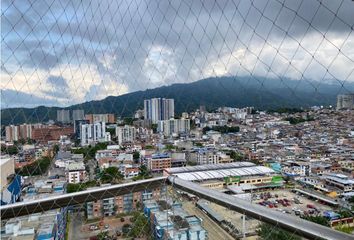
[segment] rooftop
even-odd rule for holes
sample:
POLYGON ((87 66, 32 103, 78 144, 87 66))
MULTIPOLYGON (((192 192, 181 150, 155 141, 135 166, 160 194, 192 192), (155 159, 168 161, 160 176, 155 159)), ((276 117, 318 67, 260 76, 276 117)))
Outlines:
POLYGON ((276 172, 275 171, 267 167, 261 166, 253 166, 249 167, 240 167, 236 168, 224 169, 205 171, 201 171, 191 172, 172 174, 184 180, 191 181, 198 181, 216 179, 221 179, 225 177, 232 176, 243 176, 260 175, 273 174, 276 172))
POLYGON ((233 162, 235 163, 217 164, 209 164, 193 166, 183 167, 171 168, 165 169, 165 173, 166 172, 172 175, 173 174, 190 172, 203 171, 217 170, 222 169, 237 168, 246 167, 255 166, 255 164, 250 162, 233 162))

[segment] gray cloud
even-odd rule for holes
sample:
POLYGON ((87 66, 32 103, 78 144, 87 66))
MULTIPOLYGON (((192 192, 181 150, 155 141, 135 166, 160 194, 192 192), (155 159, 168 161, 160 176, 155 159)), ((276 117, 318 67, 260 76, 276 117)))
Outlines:
MULTIPOLYGON (((191 82, 209 76, 213 70, 226 68, 228 74, 240 75, 252 73, 270 77, 282 77, 294 72, 298 79, 304 77, 296 73, 295 65, 289 65, 289 69, 278 69, 281 63, 292 61, 292 55, 288 52, 296 53, 296 59, 310 59, 313 63, 305 73, 306 78, 312 78, 319 81, 323 78, 346 78, 337 74, 335 65, 345 65, 349 70, 353 68, 354 56, 348 42, 353 40, 352 28, 354 21, 354 5, 352 1, 323 1, 311 0, 307 1, 271 0, 242 1, 238 0, 202 1, 149 1, 145 0, 127 1, 55 1, 50 5, 44 1, 36 1, 29 3, 18 0, 4 1, 3 6, 2 22, 4 42, 2 46, 3 57, 6 61, 4 67, 14 73, 21 70, 22 66, 44 70, 50 75, 52 70, 61 64, 61 68, 80 73, 81 79, 74 80, 86 83, 85 77, 93 75, 95 70, 105 79, 104 84, 114 81, 119 84, 128 86, 129 92, 179 82, 191 82), (328 62, 324 61, 318 52, 330 53, 325 44, 344 49, 338 55, 334 52, 327 56, 328 62), (81 67, 88 64, 95 65, 87 72, 81 72, 81 67), (307 46, 304 37, 313 39, 313 46, 307 46), (332 60, 334 62, 327 73, 325 68, 332 60), (312 56, 318 46, 318 51, 313 61, 312 56), (326 32, 326 39, 319 38, 326 32), (300 41, 303 45, 297 48, 300 41), (266 71, 270 66, 272 71, 266 71), (278 49, 282 55, 276 53, 278 49)), ((58 87, 60 80, 64 84, 74 79, 58 79, 52 84, 52 77, 41 79, 53 87, 58 87)), ((97 83, 92 83, 92 88, 88 87, 85 100, 93 99, 97 83)), ((58 98, 71 97, 62 93, 54 93, 57 88, 42 91, 58 98)), ((348 74, 348 79, 353 80, 354 76, 348 74)), ((75 83, 80 87, 80 82, 75 83)))
POLYGON ((67 80, 60 76, 52 76, 52 75, 48 77, 46 83, 51 87, 47 90, 41 91, 48 96, 49 96, 61 99, 70 98, 69 86, 68 85, 67 80))
POLYGON ((54 87, 58 87, 63 89, 67 89, 68 87, 67 81, 62 77, 60 76, 49 76, 47 79, 47 83, 53 86, 54 87))
POLYGON ((25 108, 35 107, 40 105, 55 106, 59 105, 60 103, 56 100, 43 97, 35 96, 35 95, 19 91, 8 89, 3 89, 5 90, 1 90, 1 108, 18 107, 27 107, 25 108))

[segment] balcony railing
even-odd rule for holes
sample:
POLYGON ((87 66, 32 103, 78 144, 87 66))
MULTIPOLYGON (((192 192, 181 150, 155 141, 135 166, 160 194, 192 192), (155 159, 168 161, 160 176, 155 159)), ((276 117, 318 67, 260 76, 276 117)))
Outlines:
POLYGON ((168 184, 171 189, 185 192, 199 197, 227 208, 231 211, 235 211, 244 215, 279 228, 309 239, 314 239, 351 240, 354 236, 337 231, 330 228, 313 223, 299 218, 275 211, 217 191, 203 187, 195 183, 186 181, 175 177, 159 177, 150 179, 98 188, 75 193, 60 195, 62 196, 51 197, 35 201, 21 202, 0 207, 2 220, 45 211, 74 205, 82 204, 89 201, 101 200, 107 198, 144 190, 156 188, 168 184))

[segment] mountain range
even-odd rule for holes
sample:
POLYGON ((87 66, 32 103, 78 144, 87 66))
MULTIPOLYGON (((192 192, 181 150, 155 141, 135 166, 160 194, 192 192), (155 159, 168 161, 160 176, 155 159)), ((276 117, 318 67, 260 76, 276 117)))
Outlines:
POLYGON ((83 109, 85 114, 92 113, 113 113, 121 117, 131 117, 137 109, 143 109, 143 100, 155 97, 175 98, 175 111, 177 115, 184 111, 188 112, 196 109, 201 105, 205 105, 209 111, 221 106, 238 107, 254 106, 257 109, 274 109, 287 107, 298 108, 302 107, 304 108, 316 105, 336 105, 336 96, 341 93, 354 92, 354 83, 345 82, 344 86, 342 82, 328 81, 323 82, 299 80, 282 79, 238 77, 213 77, 190 83, 179 83, 147 90, 134 92, 118 96, 109 96, 101 100, 91 101, 78 104, 63 108, 59 107, 52 107, 40 106, 33 108, 9 108, 1 110, 1 117, 2 125, 26 123, 43 122, 56 119, 56 111, 59 109, 83 109))

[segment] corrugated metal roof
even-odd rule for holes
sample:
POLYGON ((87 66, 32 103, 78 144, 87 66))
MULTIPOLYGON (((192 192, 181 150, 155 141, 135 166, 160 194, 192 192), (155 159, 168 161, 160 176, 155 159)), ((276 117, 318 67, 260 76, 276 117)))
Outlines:
POLYGON ((245 176, 258 175, 273 174, 276 172, 275 171, 267 167, 261 166, 253 166, 249 167, 242 167, 227 169, 225 169, 206 171, 186 172, 182 173, 172 174, 184 180, 191 181, 198 181, 216 179, 221 179, 225 177, 232 176, 245 176))
POLYGON ((181 167, 165 169, 166 172, 170 174, 183 173, 188 172, 205 171, 221 169, 238 168, 244 167, 255 166, 255 164, 250 162, 233 162, 235 163, 217 164, 211 164, 199 165, 195 166, 181 167))

